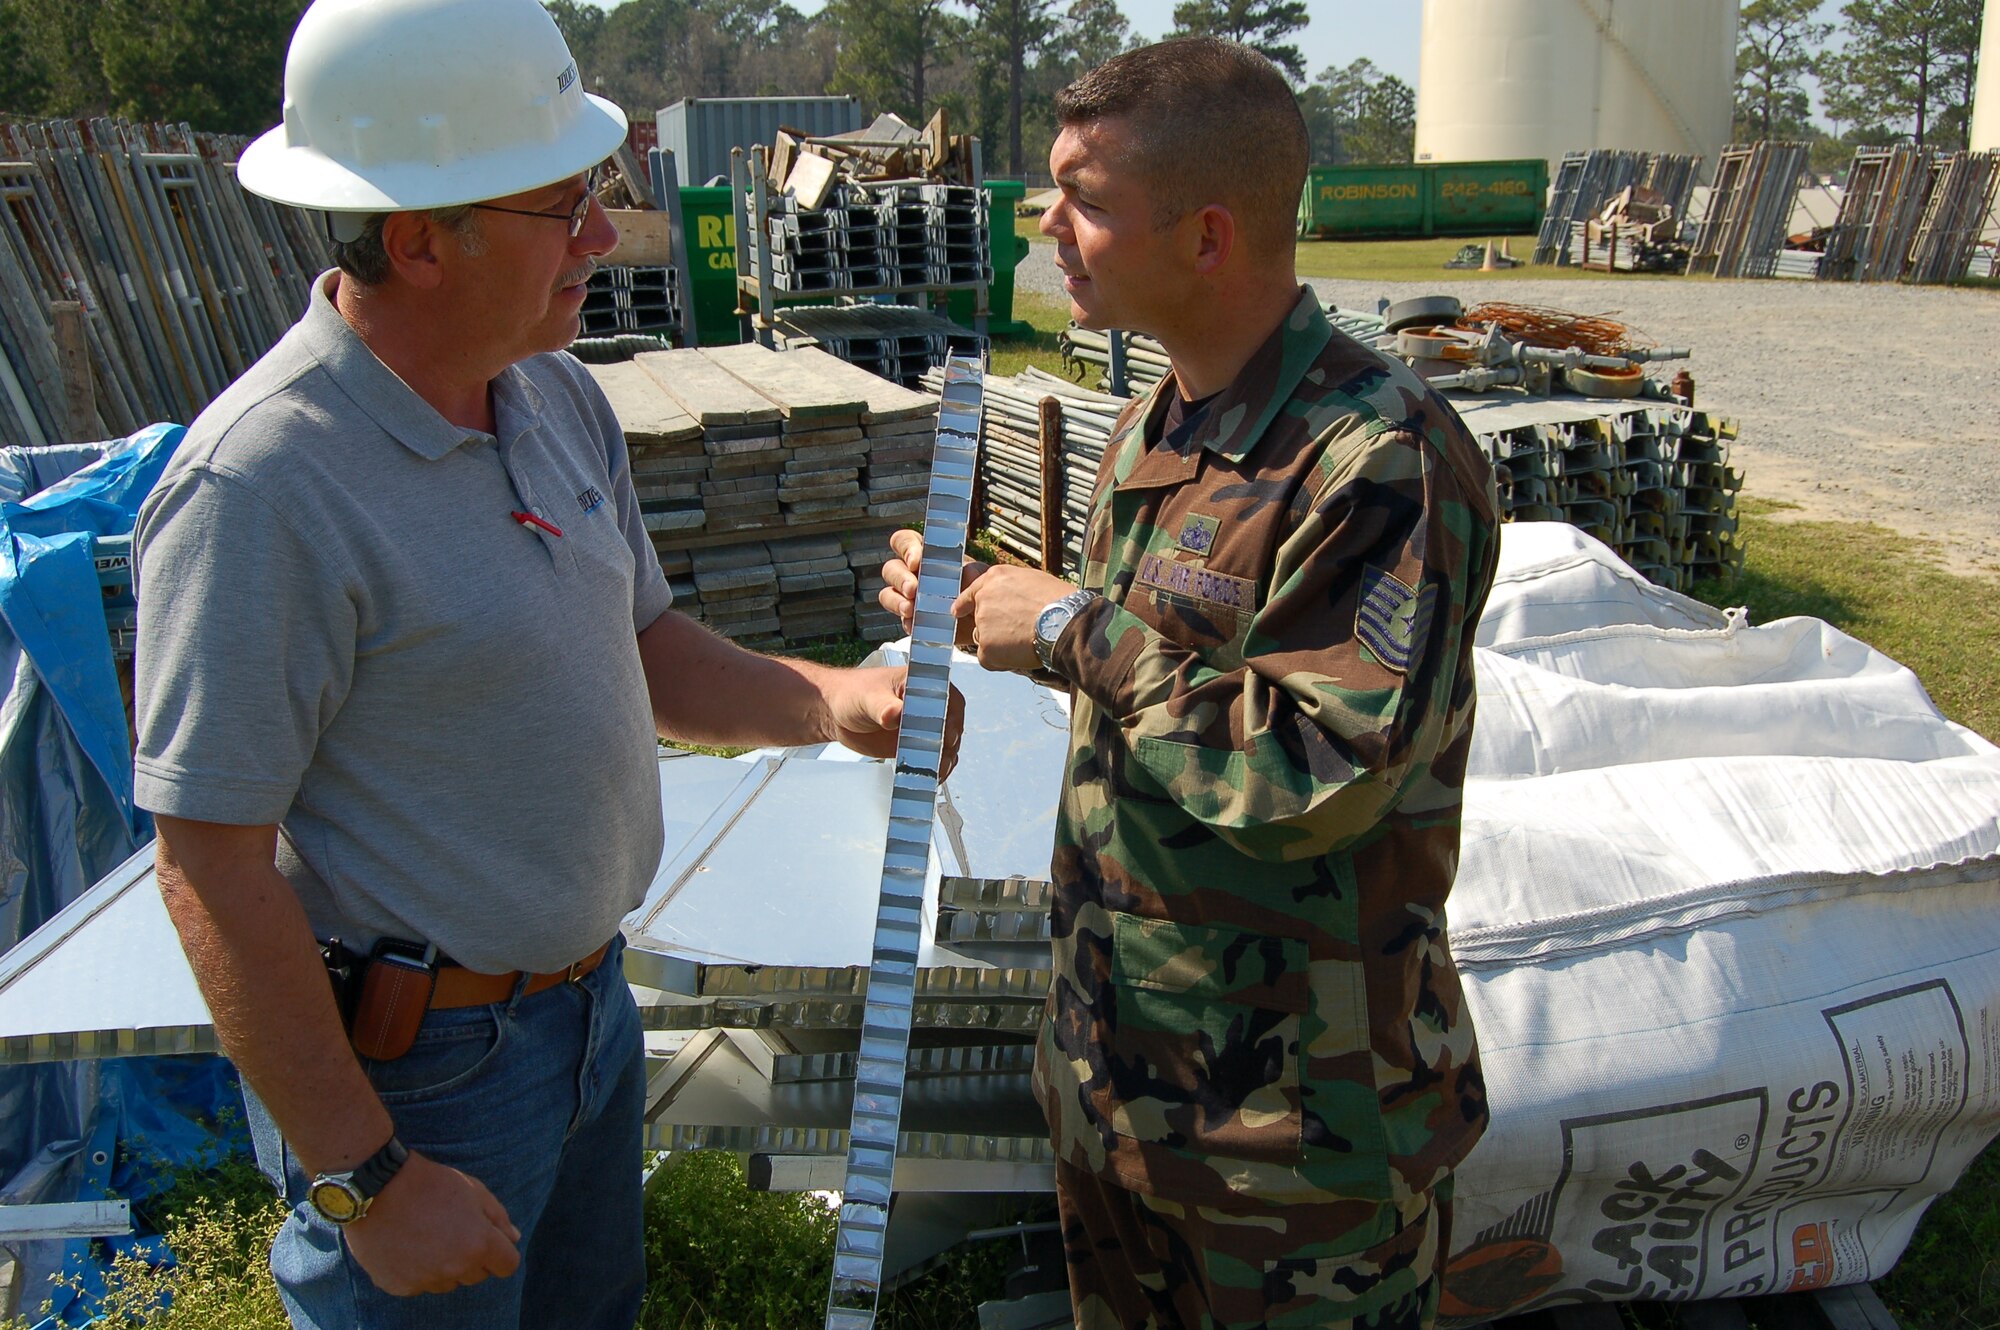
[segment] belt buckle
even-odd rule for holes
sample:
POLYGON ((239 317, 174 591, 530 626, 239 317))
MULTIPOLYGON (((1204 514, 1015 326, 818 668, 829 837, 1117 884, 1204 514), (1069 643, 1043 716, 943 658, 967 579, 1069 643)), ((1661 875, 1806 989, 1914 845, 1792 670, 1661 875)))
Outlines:
POLYGON ((574 984, 578 982, 581 976, 579 972, 589 958, 587 957, 571 963, 566 969, 563 982, 567 984, 574 984))

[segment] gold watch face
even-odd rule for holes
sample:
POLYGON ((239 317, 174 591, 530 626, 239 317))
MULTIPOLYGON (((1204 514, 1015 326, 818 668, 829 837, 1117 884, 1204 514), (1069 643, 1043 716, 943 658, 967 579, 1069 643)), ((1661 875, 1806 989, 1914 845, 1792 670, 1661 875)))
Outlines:
POLYGON ((350 1187, 331 1180, 319 1180, 314 1183, 309 1192, 309 1198, 316 1209, 331 1222, 338 1224, 350 1222, 359 1217, 363 1209, 359 1196, 350 1187))

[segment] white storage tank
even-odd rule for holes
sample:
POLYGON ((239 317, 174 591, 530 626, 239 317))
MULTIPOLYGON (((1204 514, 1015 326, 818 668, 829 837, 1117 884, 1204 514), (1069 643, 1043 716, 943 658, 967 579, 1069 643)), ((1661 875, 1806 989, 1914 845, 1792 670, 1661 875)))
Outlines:
POLYGON ((1415 139, 1417 161, 1466 161, 1540 157, 1555 162, 1567 151, 1608 148, 1703 155, 1706 175, 1730 137, 1740 0, 1424 0, 1415 139))
POLYGON ((2000 150, 2000 0, 1987 0, 1974 105, 1969 130, 1969 147, 1975 151, 2000 150))

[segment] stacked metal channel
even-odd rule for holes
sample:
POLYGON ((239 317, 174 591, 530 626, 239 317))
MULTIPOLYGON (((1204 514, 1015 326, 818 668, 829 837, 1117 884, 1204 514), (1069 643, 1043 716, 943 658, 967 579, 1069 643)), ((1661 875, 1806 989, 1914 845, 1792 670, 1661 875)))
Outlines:
POLYGON ((608 264, 599 267, 590 278, 581 312, 582 336, 593 338, 639 333, 673 334, 680 326, 683 298, 676 269, 667 267, 608 264))
POLYGON ((806 208, 793 193, 775 194, 767 223, 774 289, 791 294, 891 291, 991 283, 988 204, 984 192, 976 187, 926 183, 861 184, 844 180, 835 185, 820 208, 806 208))
POLYGON ((1801 185, 1808 170, 1810 145, 1800 142, 1761 141, 1748 145, 1730 145, 1721 153, 1706 210, 1691 248, 1688 273, 1737 278, 1766 278, 1775 276, 1801 185))
POLYGON ((810 348, 778 352, 747 343, 736 347, 648 352, 627 363, 591 367, 624 429, 640 510, 680 607, 735 639, 766 646, 861 634, 878 641, 900 633, 875 602, 880 580, 864 585, 855 569, 875 570, 888 556, 887 533, 921 516, 938 402, 810 348))
POLYGON ((1571 255, 1573 228, 1597 215, 1606 202, 1628 186, 1639 185, 1659 192, 1671 206, 1675 217, 1684 217, 1702 159, 1698 156, 1601 149, 1566 154, 1558 167, 1532 260, 1534 264, 1561 266, 1573 262, 1571 255))
POLYGON ((1696 410, 1665 404, 1584 399, 1450 394, 1453 404, 1494 464, 1503 518, 1512 521, 1566 521, 1604 542, 1649 579, 1672 590, 1686 590, 1698 577, 1715 576, 1742 563, 1734 504, 1742 476, 1728 463, 1733 427, 1696 410))
POLYGON ((840 306, 797 306, 784 309, 776 317, 775 335, 780 349, 816 346, 850 364, 906 387, 915 388, 927 372, 942 365, 950 354, 982 355, 987 339, 964 329, 936 312, 912 306, 871 304, 840 306))
POLYGON ((0 193, 8 202, 0 221, 0 443, 55 443, 71 432, 54 347, 52 302, 81 303, 99 437, 131 434, 152 421, 189 421, 289 328, 307 301, 309 281, 331 263, 322 234, 309 214, 274 206, 238 187, 232 168, 247 139, 193 133, 186 125, 141 125, 100 119, 0 124, 0 193))

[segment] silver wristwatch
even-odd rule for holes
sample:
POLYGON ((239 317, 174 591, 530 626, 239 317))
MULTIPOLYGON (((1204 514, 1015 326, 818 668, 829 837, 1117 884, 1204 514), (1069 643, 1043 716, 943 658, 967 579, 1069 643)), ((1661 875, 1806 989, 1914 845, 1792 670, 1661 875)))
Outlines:
POLYGON ((1044 607, 1037 615, 1034 626, 1034 644, 1037 655, 1044 669, 1054 669, 1052 654, 1057 641, 1072 618, 1097 598, 1097 592, 1079 590, 1068 594, 1044 607))

